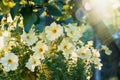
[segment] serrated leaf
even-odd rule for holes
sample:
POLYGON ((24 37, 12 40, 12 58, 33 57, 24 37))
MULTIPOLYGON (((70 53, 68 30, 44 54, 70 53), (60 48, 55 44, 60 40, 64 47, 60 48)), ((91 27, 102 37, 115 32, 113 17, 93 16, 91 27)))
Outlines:
POLYGON ((50 15, 57 16, 62 16, 62 15, 61 11, 57 8, 51 5, 49 5, 48 4, 47 9, 50 15))

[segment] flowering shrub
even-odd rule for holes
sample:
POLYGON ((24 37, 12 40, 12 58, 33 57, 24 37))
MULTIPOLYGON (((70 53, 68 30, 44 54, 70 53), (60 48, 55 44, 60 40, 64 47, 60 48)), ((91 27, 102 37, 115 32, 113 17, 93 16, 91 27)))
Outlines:
MULTIPOLYGON (((36 25, 37 21, 39 21, 37 12, 31 9, 32 6, 32 9, 36 8, 36 4, 38 6, 37 2, 36 0, 33 2, 28 0, 28 2, 23 0, 20 0, 20 2, 14 2, 13 0, 7 1, 9 0, 3 0, 1 1, 0 2, 0 9, 4 15, 1 20, 0 27, 0 80, 85 80, 89 80, 92 75, 92 73, 91 68, 94 67, 100 70, 102 66, 100 58, 100 55, 99 50, 94 48, 93 45, 93 41, 89 41, 86 45, 82 40, 81 42, 81 38, 83 35, 85 25, 83 26, 71 23, 67 24, 57 24, 57 23, 53 21, 50 25, 45 26, 45 30, 44 28, 43 31, 38 31, 38 29, 36 29, 36 25), (13 15, 12 10, 15 6, 16 9, 19 4, 21 6, 19 11, 19 9, 17 10, 21 13, 14 15, 13 15), (6 11, 4 7, 8 7, 6 9, 6 11)), ((59 10, 50 3, 52 2, 48 2, 47 4, 41 3, 45 5, 42 6, 48 9, 50 15, 57 16, 61 16, 61 14, 59 10), (50 12, 52 8, 53 12, 50 12), (52 13, 55 12, 56 14, 52 13)), ((111 52, 106 46, 102 46, 102 49, 109 55, 111 52)), ((45 15, 44 13, 41 15, 45 15)))
MULTIPOLYGON (((1 73, 0 77, 5 80, 6 79, 11 79, 15 78, 15 80, 24 79, 28 79, 32 78, 32 80, 38 79, 42 80, 44 79, 51 80, 56 79, 54 80, 61 79, 59 80, 66 79, 64 80, 71 79, 89 79, 91 76, 91 66, 93 65, 95 68, 100 70, 102 65, 101 63, 99 50, 93 48, 93 41, 88 41, 88 43, 84 44, 80 39, 84 30, 84 28, 80 26, 77 26, 77 24, 59 25, 54 22, 47 26, 46 26, 44 30, 42 32, 38 33, 34 30, 34 24, 31 29, 27 34, 24 30, 24 29, 19 27, 20 29, 18 30, 22 31, 22 33, 14 32, 15 28, 14 29, 8 28, 8 31, 3 28, 1 28, 2 31, 0 39, 1 46, 0 63, 1 68, 0 66, 1 73), (26 75, 28 76, 23 76, 26 75)), ((106 46, 101 47, 105 50, 105 47, 107 51, 109 50, 106 46)), ((12 24, 11 22, 8 24, 12 24)))

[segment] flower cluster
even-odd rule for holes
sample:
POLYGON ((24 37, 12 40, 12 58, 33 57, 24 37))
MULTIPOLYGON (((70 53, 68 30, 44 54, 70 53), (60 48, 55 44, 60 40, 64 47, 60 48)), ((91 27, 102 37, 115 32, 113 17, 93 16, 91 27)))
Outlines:
POLYGON ((59 54, 63 55, 64 58, 64 62, 69 66, 67 70, 68 70, 69 73, 71 67, 70 64, 75 64, 74 67, 78 65, 75 65, 78 63, 79 59, 84 63, 85 73, 88 75, 90 75, 90 73, 88 73, 92 65, 96 66, 94 67, 100 70, 102 65, 101 63, 99 50, 93 48, 93 41, 88 41, 87 45, 86 43, 85 45, 80 39, 82 36, 83 31, 81 26, 77 26, 77 24, 59 25, 54 22, 50 24, 50 26, 46 26, 43 32, 39 33, 36 33, 34 28, 34 24, 33 26, 29 32, 27 33, 23 30, 21 35, 17 35, 19 36, 19 38, 13 35, 16 35, 10 32, 12 31, 8 30, 8 31, 3 30, 2 36, 0 38, 0 51, 1 53, 0 58, 0 62, 2 66, 2 69, 7 72, 13 71, 26 68, 25 69, 32 71, 30 72, 35 72, 40 66, 45 65, 45 61, 50 58, 56 56, 60 55, 59 54), (18 50, 16 49, 19 48, 18 50), (22 64, 22 67, 21 69, 21 67, 22 64), (21 45, 23 46, 20 46, 21 45))

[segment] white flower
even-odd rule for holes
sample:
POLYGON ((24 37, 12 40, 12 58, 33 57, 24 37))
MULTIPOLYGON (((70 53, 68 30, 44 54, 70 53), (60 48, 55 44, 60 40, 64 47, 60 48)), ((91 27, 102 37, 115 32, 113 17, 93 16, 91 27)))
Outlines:
POLYGON ((96 49, 92 49, 93 56, 98 57, 100 57, 100 54, 98 50, 96 49))
POLYGON ((102 46, 102 50, 107 50, 109 48, 107 46, 103 45, 102 46))
POLYGON ((43 53, 38 53, 36 52, 32 55, 40 59, 41 60, 45 59, 45 57, 43 53))
POLYGON ((96 69, 101 70, 101 69, 103 65, 102 63, 98 63, 95 67, 96 69))
POLYGON ((92 57, 91 59, 94 64, 99 64, 101 60, 101 59, 96 57, 92 57))
POLYGON ((2 34, 4 37, 8 37, 11 36, 10 32, 9 31, 6 31, 2 32, 2 34))
POLYGON ((33 72, 34 72, 35 67, 41 64, 41 63, 38 57, 36 56, 30 56, 29 60, 28 61, 25 66, 26 67, 33 72))
POLYGON ((4 47, 4 37, 2 37, 4 36, 0 37, 0 49, 1 51, 4 47))
POLYGON ((105 50, 106 55, 109 55, 113 52, 110 50, 109 49, 107 46, 103 45, 102 46, 102 50, 105 50))
POLYGON ((88 45, 93 46, 93 41, 88 41, 88 45))
POLYGON ((67 24, 68 28, 65 28, 65 32, 66 31, 68 36, 74 41, 80 40, 79 39, 81 36, 82 35, 81 32, 80 32, 78 27, 74 24, 68 24, 68 26, 67 24))
POLYGON ((62 50, 64 54, 65 53, 71 53, 72 51, 73 49, 74 51, 74 46, 73 45, 68 39, 64 38, 58 47, 58 50, 62 50))
POLYGON ((32 50, 38 53, 43 53, 48 50, 48 46, 46 44, 41 41, 40 41, 38 42, 37 42, 36 46, 32 48, 32 50))
POLYGON ((84 46, 84 42, 83 42, 80 40, 75 43, 78 44, 82 46, 84 46))
POLYGON ((63 54, 66 59, 68 59, 75 48, 73 44, 70 42, 68 38, 64 38, 58 47, 58 51, 59 50, 63 51, 63 54))
POLYGON ((56 39, 62 35, 63 33, 63 28, 59 25, 54 22, 51 24, 51 25, 46 27, 45 30, 46 35, 47 39, 51 41, 56 39))
POLYGON ((78 49, 78 56, 82 59, 89 59, 91 56, 91 52, 89 48, 81 47, 82 48, 78 49))
POLYGON ((88 44, 86 45, 85 46, 89 48, 93 46, 93 41, 88 41, 88 44))
POLYGON ((2 36, 0 38, 0 50, 7 47, 9 42, 11 38, 11 35, 9 31, 4 31, 3 33, 2 31, 2 36))
POLYGON ((76 52, 73 51, 71 54, 70 58, 74 61, 77 61, 78 56, 76 52))
POLYGON ((38 39, 36 35, 35 34, 34 29, 32 29, 28 32, 30 33, 26 33, 24 30, 23 33, 21 36, 21 39, 26 42, 24 43, 27 43, 28 45, 29 46, 34 44, 38 39))
POLYGON ((105 51, 106 55, 110 55, 112 52, 112 51, 108 49, 106 50, 105 51))
POLYGON ((19 64, 18 63, 18 56, 17 56, 13 53, 6 53, 3 58, 0 59, 0 64, 1 62, 4 67, 5 71, 9 72, 11 70, 16 70, 19 64))
POLYGON ((10 23, 14 22, 13 21, 11 14, 8 14, 7 18, 7 22, 10 23))
POLYGON ((43 41, 48 42, 48 40, 47 40, 45 31, 44 31, 40 33, 38 37, 43 41))
POLYGON ((44 54, 42 53, 46 53, 44 52, 48 50, 48 46, 44 43, 41 41, 39 41, 36 45, 36 46, 31 49, 34 51, 35 51, 35 55, 39 57, 41 60, 44 59, 44 54))

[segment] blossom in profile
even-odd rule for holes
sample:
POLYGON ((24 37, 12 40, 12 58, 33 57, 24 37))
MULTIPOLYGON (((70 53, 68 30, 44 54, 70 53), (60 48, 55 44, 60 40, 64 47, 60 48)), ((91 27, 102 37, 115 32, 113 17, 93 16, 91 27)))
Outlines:
POLYGON ((32 29, 28 32, 30 33, 26 33, 24 30, 23 33, 21 36, 21 39, 26 43, 27 43, 28 46, 33 45, 38 39, 36 35, 35 34, 34 29, 32 29))
POLYGON ((56 39, 62 35, 63 33, 63 27, 58 24, 57 25, 54 21, 53 24, 52 22, 50 26, 46 26, 45 30, 46 36, 48 40, 52 41, 56 39))
POLYGON ((91 53, 90 49, 85 47, 82 47, 78 49, 78 56, 82 59, 89 59, 91 57, 91 53))
POLYGON ((4 66, 5 71, 8 72, 11 70, 12 71, 16 70, 19 64, 18 63, 18 56, 17 56, 13 53, 9 53, 11 52, 7 53, 4 55, 5 56, 0 59, 0 63, 4 66))
POLYGON ((74 41, 80 40, 78 39, 80 38, 82 34, 80 30, 78 29, 80 28, 75 25, 77 24, 70 24, 66 25, 69 26, 65 28, 66 33, 67 31, 67 36, 68 36, 74 41))
POLYGON ((41 64, 41 61, 40 63, 39 57, 35 56, 30 56, 30 57, 28 61, 25 66, 26 67, 33 72, 34 72, 35 67, 41 64))
POLYGON ((110 55, 112 52, 107 46, 103 45, 102 46, 102 50, 104 50, 106 55, 110 55))
POLYGON ((1 51, 4 47, 4 37, 0 37, 0 49, 1 51))
POLYGON ((2 31, 2 36, 0 36, 0 50, 7 47, 9 42, 11 38, 11 35, 9 31, 4 31, 3 33, 2 31))

